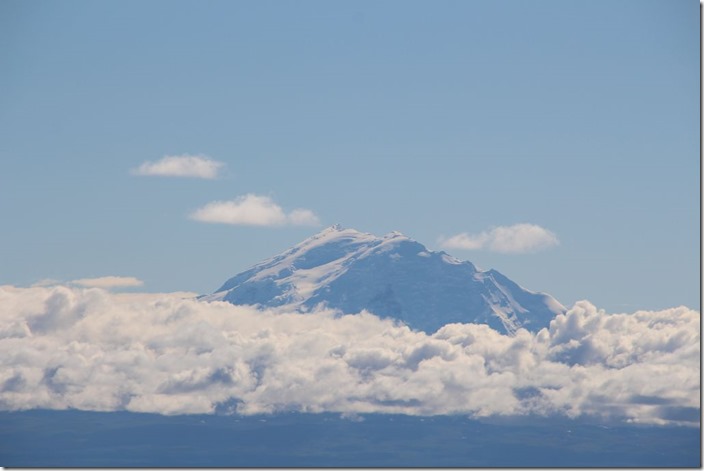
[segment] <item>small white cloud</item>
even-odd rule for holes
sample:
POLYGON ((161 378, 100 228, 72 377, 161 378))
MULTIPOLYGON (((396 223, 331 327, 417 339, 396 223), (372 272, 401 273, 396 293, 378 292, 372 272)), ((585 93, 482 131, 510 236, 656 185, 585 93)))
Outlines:
POLYGON ((470 235, 466 233, 461 233, 445 239, 441 237, 440 244, 443 248, 452 249, 474 250, 478 250, 484 247, 487 238, 486 233, 484 233, 477 235, 470 235))
POLYGON ((235 225, 264 226, 301 225, 319 225, 319 219, 313 212, 307 209, 296 209, 287 214, 270 197, 251 194, 247 194, 230 201, 217 201, 211 202, 193 212, 189 218, 202 222, 230 224, 235 225))
POLYGON ((291 224, 296 225, 305 225, 314 226, 320 224, 319 218, 310 210, 306 209, 295 209, 289 213, 288 218, 291 224))
POLYGON ((199 294, 195 292, 181 291, 175 292, 152 293, 134 292, 128 292, 114 293, 113 298, 116 303, 146 303, 164 300, 170 300, 195 299, 199 294))
POLYGON ((105 288, 104 289, 122 287, 133 287, 142 286, 144 282, 134 277, 110 276, 104 276, 106 277, 88 278, 73 280, 71 283, 86 287, 105 288))
POLYGON ((44 287, 57 285, 61 283, 61 281, 59 280, 47 278, 48 279, 42 279, 32 284, 31 287, 44 287))
POLYGON ((472 250, 487 249, 494 252, 507 253, 523 253, 534 252, 558 245, 559 241, 554 233, 537 225, 524 223, 510 226, 499 226, 477 234, 461 233, 448 238, 440 238, 439 242, 442 247, 448 249, 455 249, 472 250))
POLYGON ((219 171, 225 164, 203 155, 191 155, 185 154, 177 156, 166 156, 155 162, 147 161, 143 163, 137 168, 132 171, 134 175, 145 176, 189 177, 192 178, 213 179, 217 177, 219 171))

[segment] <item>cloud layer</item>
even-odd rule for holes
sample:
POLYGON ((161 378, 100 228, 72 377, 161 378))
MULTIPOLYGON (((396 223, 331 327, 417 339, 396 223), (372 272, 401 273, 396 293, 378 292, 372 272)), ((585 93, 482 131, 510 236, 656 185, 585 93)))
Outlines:
POLYGON ((146 161, 133 171, 134 175, 149 176, 184 177, 208 179, 213 179, 217 177, 220 170, 225 164, 203 155, 191 155, 185 154, 178 156, 166 156, 156 162, 146 161))
POLYGON ((631 314, 607 314, 586 302, 579 302, 564 315, 557 316, 549 328, 533 335, 522 329, 514 337, 502 335, 484 325, 450 324, 429 336, 366 313, 341 316, 326 310, 308 314, 265 311, 222 303, 204 303, 171 295, 154 298, 125 297, 94 288, 0 286, 0 408, 6 410, 37 408, 140 411, 166 414, 226 412, 252 413, 286 411, 357 413, 386 412, 429 415, 438 414, 498 415, 557 414, 573 417, 585 415, 647 423, 697 423, 699 402, 699 313, 682 307, 656 312, 641 311, 631 314))
POLYGON ((295 209, 288 214, 269 197, 252 194, 247 194, 230 201, 213 201, 195 211, 190 215, 191 219, 203 222, 237 225, 262 226, 303 225, 320 225, 319 218, 309 209, 295 209))
POLYGON ((134 277, 112 276, 103 276, 105 277, 79 279, 71 281, 71 283, 86 287, 108 288, 125 287, 135 287, 142 286, 144 282, 134 277))
POLYGON ((537 225, 524 223, 510 226, 499 226, 483 232, 473 235, 466 233, 462 233, 446 238, 439 239, 441 247, 448 249, 477 250, 482 249, 503 253, 525 253, 538 251, 560 244, 557 236, 552 232, 537 225))

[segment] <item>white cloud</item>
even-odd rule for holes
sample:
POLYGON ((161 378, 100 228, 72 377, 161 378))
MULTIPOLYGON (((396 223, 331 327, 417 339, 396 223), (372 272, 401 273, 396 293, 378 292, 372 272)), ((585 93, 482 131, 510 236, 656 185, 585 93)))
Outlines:
POLYGON ((311 210, 305 209, 295 209, 288 214, 287 218, 290 223, 294 225, 305 225, 313 226, 321 224, 318 218, 311 210))
POLYGON ((510 226, 498 226, 474 235, 462 233, 446 238, 440 238, 439 242, 442 247, 448 249, 455 249, 472 250, 487 249, 491 251, 503 253, 525 253, 538 251, 560 244, 557 236, 549 230, 533 224, 517 224, 510 226))
POLYGON ((33 287, 43 287, 57 285, 63 283, 59 280, 47 278, 46 279, 42 279, 36 282, 31 285, 33 287))
POLYGON ((155 162, 147 161, 143 163, 137 168, 132 171, 135 175, 146 176, 189 177, 193 178, 212 179, 216 178, 220 170, 225 164, 203 155, 191 155, 185 154, 176 156, 166 156, 155 162))
POLYGON ((247 194, 230 201, 217 201, 211 202, 193 212, 190 216, 194 220, 211 223, 219 223, 237 225, 262 226, 301 225, 316 225, 320 223, 318 217, 311 211, 307 209, 295 209, 288 214, 269 197, 252 194, 247 194))
POLYGON ((487 235, 484 233, 477 235, 470 235, 466 233, 462 233, 446 238, 440 238, 439 240, 441 247, 448 249, 478 250, 484 247, 487 241, 487 235))
POLYGON ((79 279, 71 281, 71 283, 86 287, 106 288, 131 287, 143 286, 144 282, 134 277, 110 276, 103 276, 105 277, 79 279))
POLYGON ((350 415, 375 412, 415 414, 465 414, 470 416, 544 414, 561 414, 569 417, 590 416, 652 424, 673 423, 698 425, 700 362, 700 313, 683 307, 654 312, 642 311, 631 314, 607 314, 583 300, 536 335, 520 329, 515 336, 502 335, 485 325, 449 324, 430 336, 369 314, 343 315, 325 309, 309 314, 286 313, 218 302, 204 303, 170 294, 143 299, 112 294, 103 290, 61 286, 26 288, 0 286, 0 410, 73 408, 91 410, 122 410, 162 413, 210 413, 228 403, 242 414, 283 411, 334 412, 350 415))

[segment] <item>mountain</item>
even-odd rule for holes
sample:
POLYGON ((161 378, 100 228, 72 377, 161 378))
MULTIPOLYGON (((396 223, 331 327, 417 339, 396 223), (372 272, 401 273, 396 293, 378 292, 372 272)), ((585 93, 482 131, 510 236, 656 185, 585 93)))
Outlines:
POLYGON ((495 270, 480 271, 470 261, 461 261, 443 252, 430 251, 421 244, 396 231, 380 237, 335 225, 305 240, 292 248, 229 279, 213 294, 201 297, 205 301, 225 301, 235 304, 256 304, 267 307, 288 305, 300 311, 307 311, 320 304, 349 313, 356 313, 365 309, 381 317, 390 317, 402 321, 412 328, 431 333, 447 323, 484 323, 501 332, 512 334, 521 327, 534 332, 548 326, 551 319, 566 309, 551 296, 526 290, 495 270))

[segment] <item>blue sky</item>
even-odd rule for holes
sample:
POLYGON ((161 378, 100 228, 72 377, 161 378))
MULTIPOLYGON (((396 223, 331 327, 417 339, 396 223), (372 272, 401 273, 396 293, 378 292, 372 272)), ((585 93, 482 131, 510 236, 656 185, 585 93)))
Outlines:
POLYGON ((488 249, 445 249, 457 257, 500 271, 528 289, 548 292, 567 305, 584 298, 611 312, 699 305, 699 3, 694 1, 523 1, 171 2, 5 1, 0 6, 0 127, 0 208, 3 218, 0 252, 0 283, 27 285, 49 278, 64 281, 105 276, 132 276, 144 281, 143 291, 213 291, 228 277, 334 223, 378 234, 398 230, 436 250, 443 236, 489 234, 492 228, 527 223, 549 230, 560 242, 531 253, 500 253, 488 249), (287 214, 298 207, 311 211, 320 225, 283 222, 270 227, 206 223, 190 216, 213 201, 231 201, 248 194, 269 199, 287 214), (213 179, 135 175, 144 162, 185 155, 201 155, 223 164, 213 179))

